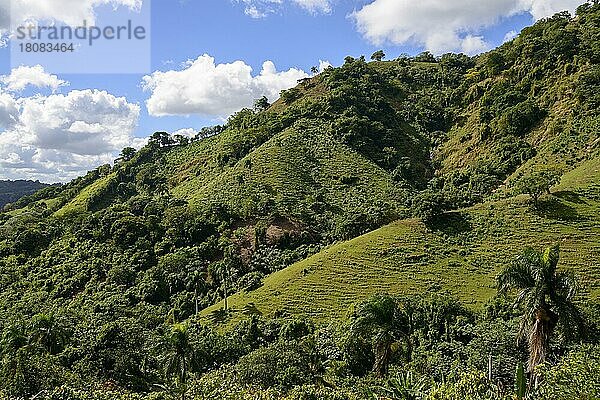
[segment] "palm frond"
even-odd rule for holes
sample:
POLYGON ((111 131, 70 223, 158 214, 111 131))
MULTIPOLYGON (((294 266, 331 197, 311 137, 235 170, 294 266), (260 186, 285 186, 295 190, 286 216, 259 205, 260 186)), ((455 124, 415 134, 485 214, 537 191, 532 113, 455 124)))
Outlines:
POLYGON ((543 262, 548 271, 548 272, 552 277, 556 272, 560 256, 560 247, 558 244, 556 245, 545 249, 542 258, 543 262))
POLYGON ((559 324, 560 331, 565 339, 565 340, 570 341, 582 336, 585 330, 585 318, 581 312, 573 302, 563 302, 556 305, 555 308, 559 317, 560 325, 559 324))
POLYGON ((498 288, 501 293, 505 293, 511 289, 526 289, 535 285, 535 280, 531 273, 531 270, 527 261, 522 259, 517 259, 514 263, 510 264, 497 278, 497 282, 498 288))
POLYGON ((555 274, 554 282, 555 294, 561 297, 567 301, 571 301, 575 296, 579 288, 579 284, 577 280, 573 271, 562 271, 555 274))

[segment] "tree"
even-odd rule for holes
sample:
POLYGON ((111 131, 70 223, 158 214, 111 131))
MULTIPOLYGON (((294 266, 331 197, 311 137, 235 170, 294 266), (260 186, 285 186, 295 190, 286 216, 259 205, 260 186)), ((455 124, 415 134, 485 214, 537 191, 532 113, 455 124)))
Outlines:
POLYGON ((176 134, 173 138, 174 143, 179 146, 186 146, 190 143, 190 139, 187 137, 180 134, 176 134))
POLYGON ((537 366, 546 360, 549 350, 550 340, 559 322, 564 329, 565 333, 571 333, 581 325, 581 317, 573 302, 576 290, 576 282, 574 276, 571 272, 557 271, 559 259, 559 246, 553 246, 541 252, 528 248, 510 265, 502 271, 497 280, 500 293, 505 293, 512 289, 518 291, 514 306, 523 307, 523 312, 519 337, 527 337, 529 350, 528 371, 535 376, 537 366))
POLYGON ((168 378, 174 379, 181 392, 183 400, 185 396, 185 386, 187 382, 187 378, 189 373, 194 367, 196 363, 196 355, 192 344, 191 344, 189 331, 187 325, 183 324, 174 324, 166 339, 168 347, 167 363, 166 372, 168 378))
POLYGON ((23 347, 27 345, 27 337, 22 326, 17 325, 13 325, 5 329, 0 340, 0 355, 7 358, 12 358, 17 351, 23 347))
POLYGON ((311 67, 311 72, 313 75, 317 75, 319 72, 319 68, 315 66, 311 67))
POLYGON ((536 208, 539 208, 539 199, 544 194, 550 194, 550 188, 560 181, 560 174, 553 171, 537 171, 523 177, 516 183, 515 187, 517 194, 528 194, 531 198, 536 208))
POLYGON ((254 111, 257 112, 261 112, 267 110, 270 106, 270 104, 267 97, 265 96, 260 97, 262 98, 257 99, 254 103, 254 111))
POLYGON ((122 161, 129 161, 134 157, 136 153, 136 149, 131 147, 125 147, 121 152, 119 156, 119 159, 122 161))
POLYGON ((290 89, 282 91, 281 93, 281 97, 285 104, 289 105, 301 97, 301 93, 299 89, 297 88, 290 88, 290 89))
POLYGON ((371 60, 378 61, 382 61, 386 56, 383 50, 378 50, 371 55, 371 60))
POLYGON ((6 327, 0 339, 0 381, 2 388, 6 388, 5 384, 16 381, 23 382, 27 371, 27 364, 29 360, 31 350, 31 346, 28 345, 26 333, 22 325, 14 325, 6 327))
POLYGON ((414 197, 412 209, 415 216, 422 219, 425 224, 429 224, 432 222, 438 217, 444 213, 445 207, 445 199, 442 193, 438 191, 430 189, 428 189, 421 192, 414 197))
POLYGON ((164 132, 156 132, 150 136, 149 143, 155 145, 159 147, 168 147, 174 144, 174 141, 169 134, 170 133, 164 132))
POLYGON ((505 60, 503 55, 500 51, 496 50, 497 51, 490 52, 484 60, 487 71, 490 76, 497 75, 501 73, 505 68, 505 60))
POLYGON ((225 130, 225 126, 216 125, 218 126, 206 127, 202 128, 196 137, 196 140, 200 140, 204 139, 217 135, 221 133, 225 130))
POLYGON ((358 306, 353 316, 352 329, 353 333, 360 335, 368 335, 371 339, 375 358, 373 370, 378 377, 383 377, 387 374, 388 366, 391 360, 392 354, 392 346, 397 340, 399 336, 405 336, 403 330, 407 328, 406 322, 402 315, 394 298, 388 295, 375 295, 363 303, 358 306))
POLYGON ((432 53, 428 51, 425 51, 421 53, 414 57, 414 61, 418 62, 433 63, 437 62, 436 58, 435 57, 432 53))

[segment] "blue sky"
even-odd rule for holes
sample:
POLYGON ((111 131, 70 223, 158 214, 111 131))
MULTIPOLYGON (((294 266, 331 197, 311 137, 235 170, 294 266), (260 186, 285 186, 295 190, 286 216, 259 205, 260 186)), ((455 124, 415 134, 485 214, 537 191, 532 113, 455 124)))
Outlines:
MULTIPOLYGON (((425 0, 412 4, 401 0, 153 0, 151 19, 151 67, 148 74, 60 74, 45 69, 40 77, 32 78, 30 73, 14 74, 13 83, 27 78, 24 89, 10 92, 6 77, 12 74, 8 47, 0 47, 0 76, 5 76, 4 89, 0 79, 0 178, 33 178, 48 181, 66 181, 97 164, 109 161, 123 144, 142 144, 133 137, 145 137, 157 130, 174 131, 190 127, 194 130, 223 121, 232 111, 250 103, 253 98, 265 94, 273 100, 281 89, 288 87, 322 60, 339 66, 347 55, 368 55, 382 48, 391 59, 405 52, 412 56, 426 49, 438 54, 448 51, 478 53, 501 44, 509 32, 517 32, 537 19, 562 9, 575 9, 573 0, 498 0, 490 3, 472 0, 457 0, 449 5, 447 0, 425 0), (88 102, 98 105, 99 98, 116 111, 101 118, 71 117, 80 113, 75 107, 90 108, 88 102), (63 123, 48 130, 35 125, 29 109, 48 114, 48 125, 62 117, 63 123), (6 102, 14 102, 11 119, 2 124, 2 95, 6 102), (257 79, 266 60, 274 62, 277 71, 268 66, 264 77, 257 79), (129 130, 125 136, 111 135, 115 129, 129 130), (225 69, 219 65, 242 61, 225 69), (60 140, 75 142, 61 147, 60 140), (19 144, 14 143, 16 137, 26 137, 19 144), (101 92, 83 92, 88 89, 96 89, 101 92), (57 86, 56 80, 69 83, 57 86), (230 95, 222 94, 231 86, 230 95), (78 131, 73 125, 86 127, 78 131), (215 58, 200 58, 205 54, 215 58), (253 68, 248 76, 247 67, 253 68), (237 79, 243 77, 241 86, 237 79)), ((91 4, 99 25, 105 12, 119 13, 138 0, 112 0, 123 5, 115 11, 108 7, 93 8, 94 0, 72 0, 91 4)), ((61 19, 61 9, 58 5, 53 18, 61 19)))

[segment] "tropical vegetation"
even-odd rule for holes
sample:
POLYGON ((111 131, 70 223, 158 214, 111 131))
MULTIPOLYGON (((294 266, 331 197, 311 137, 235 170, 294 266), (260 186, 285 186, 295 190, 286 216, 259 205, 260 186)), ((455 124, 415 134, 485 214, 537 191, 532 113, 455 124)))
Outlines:
POLYGON ((118 159, 64 185, 49 186, 8 204, 0 215, 0 398, 73 399, 589 399, 600 398, 600 245, 600 2, 590 1, 579 7, 576 17, 563 12, 525 29, 517 38, 475 58, 460 54, 391 57, 377 51, 370 61, 349 56, 339 68, 328 68, 286 92, 272 105, 265 98, 231 116, 222 126, 204 128, 193 138, 156 131, 143 149, 124 148, 118 159))

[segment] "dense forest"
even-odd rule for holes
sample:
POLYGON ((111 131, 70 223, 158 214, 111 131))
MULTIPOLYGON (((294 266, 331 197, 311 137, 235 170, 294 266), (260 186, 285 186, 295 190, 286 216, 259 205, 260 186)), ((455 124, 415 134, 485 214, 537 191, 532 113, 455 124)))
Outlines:
POLYGON ((38 181, 29 181, 21 180, 11 181, 7 180, 5 181, 0 181, 0 208, 10 203, 16 202, 16 201, 25 196, 31 195, 49 185, 41 183, 38 181))
POLYGON ((13 201, 0 215, 0 399, 75 399, 592 399, 600 397, 600 8, 597 0, 581 5, 575 17, 565 12, 539 22, 497 49, 472 58, 461 54, 402 56, 385 62, 383 52, 374 53, 372 59, 347 57, 342 67, 330 68, 288 90, 273 104, 259 98, 253 108, 238 111, 222 126, 202 129, 194 139, 156 131, 143 149, 125 148, 113 165, 104 165, 65 185, 51 186, 13 201))

